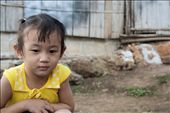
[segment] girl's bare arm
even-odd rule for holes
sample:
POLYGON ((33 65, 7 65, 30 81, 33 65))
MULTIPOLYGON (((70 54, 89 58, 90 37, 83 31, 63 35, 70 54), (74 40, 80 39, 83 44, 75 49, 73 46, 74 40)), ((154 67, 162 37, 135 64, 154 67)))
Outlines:
POLYGON ((18 113, 24 111, 20 108, 23 106, 18 105, 18 104, 13 106, 7 107, 5 107, 6 104, 11 97, 12 95, 12 89, 8 80, 5 76, 2 76, 1 80, 0 81, 1 88, 0 91, 1 93, 0 98, 1 102, 0 106, 1 108, 1 112, 6 113, 18 113))
POLYGON ((53 106, 55 110, 56 111, 60 109, 69 109, 72 113, 74 110, 74 103, 72 91, 69 84, 69 77, 67 80, 63 82, 60 88, 59 93, 59 98, 60 102, 56 104, 53 104, 53 106))
POLYGON ((1 90, 0 88, 1 93, 0 98, 1 102, 0 106, 1 108, 1 112, 4 113, 21 113, 27 111, 34 113, 47 113, 48 111, 53 112, 54 112, 54 109, 47 101, 38 99, 30 99, 21 101, 8 107, 5 107, 6 104, 11 97, 12 96, 12 92, 11 89, 12 89, 9 82, 5 76, 2 76, 2 78, 0 82, 1 82, 1 90))

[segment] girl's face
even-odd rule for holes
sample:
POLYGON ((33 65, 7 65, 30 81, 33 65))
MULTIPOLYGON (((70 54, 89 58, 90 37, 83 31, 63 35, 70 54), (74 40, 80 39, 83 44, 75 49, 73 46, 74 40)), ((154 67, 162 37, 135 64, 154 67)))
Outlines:
POLYGON ((23 61, 24 61, 26 73, 29 76, 48 77, 51 72, 56 66, 60 58, 61 50, 61 43, 60 39, 57 34, 56 32, 52 33, 49 38, 44 42, 38 42, 38 38, 37 31, 36 29, 32 29, 34 30, 29 30, 29 32, 25 34, 24 41, 23 51, 22 56, 23 61))

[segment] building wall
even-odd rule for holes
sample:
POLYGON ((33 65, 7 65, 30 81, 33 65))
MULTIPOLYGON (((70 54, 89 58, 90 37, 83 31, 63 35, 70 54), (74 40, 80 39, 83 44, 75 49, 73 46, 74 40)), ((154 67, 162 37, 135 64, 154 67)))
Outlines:
POLYGON ((41 12, 43 13, 47 13, 63 22, 67 29, 67 32, 69 36, 77 36, 99 38, 118 38, 120 33, 124 32, 123 31, 124 5, 124 1, 103 1, 105 0, 99 1, 70 1, 46 1, 40 0, 36 2, 24 1, 25 8, 24 9, 24 16, 27 17, 41 12))
POLYGON ((137 1, 133 2, 132 6, 133 4, 132 10, 134 14, 134 27, 139 29, 142 28, 146 28, 163 29, 170 29, 170 20, 169 22, 170 14, 170 1, 166 0, 168 1, 164 1, 154 0, 156 1, 150 0, 146 0, 148 1, 137 1))
POLYGON ((114 51, 118 48, 119 44, 119 42, 115 40, 110 39, 108 40, 97 39, 91 38, 92 39, 86 38, 81 38, 81 41, 79 38, 71 37, 73 38, 70 37, 66 39, 66 44, 67 48, 66 52, 66 56, 108 56, 112 57, 114 53, 114 51))
POLYGON ((69 57, 80 56, 112 56, 114 51, 119 45, 119 40, 118 42, 119 35, 123 33, 123 10, 124 2, 122 1, 73 1, 54 1, 52 2, 48 1, 44 1, 38 0, 40 1, 1 1, 0 7, 1 9, 1 25, 0 29, 1 47, 1 58, 3 57, 10 58, 7 60, 1 60, 1 69, 7 68, 11 63, 17 62, 12 57, 16 57, 14 52, 12 46, 15 42, 17 36, 16 34, 18 27, 18 20, 24 17, 27 17, 39 13, 47 13, 52 16, 56 17, 62 22, 63 22, 66 27, 68 37, 67 37, 66 41, 67 49, 65 55, 69 57))
MULTIPOLYGON (((65 42, 67 47, 67 48, 64 55, 66 57, 73 57, 90 56, 110 56, 110 57, 114 56, 114 53, 118 46, 119 46, 119 42, 115 40, 111 39, 105 40, 101 39, 89 38, 78 37, 80 38, 74 37, 67 37, 65 42)), ((15 53, 13 49, 13 45, 16 41, 16 37, 17 37, 16 33, 1 33, 1 58, 6 58, 6 60, 1 60, 1 69, 3 69, 7 68, 11 65, 16 63, 18 61, 14 58, 17 58, 15 53)))

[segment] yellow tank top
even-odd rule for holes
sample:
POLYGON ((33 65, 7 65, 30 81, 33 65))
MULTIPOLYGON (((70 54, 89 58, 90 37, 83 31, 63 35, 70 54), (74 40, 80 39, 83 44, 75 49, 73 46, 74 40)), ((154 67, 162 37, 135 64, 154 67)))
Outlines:
POLYGON ((59 63, 49 76, 48 80, 44 86, 39 89, 29 89, 26 82, 25 70, 24 69, 24 64, 21 64, 21 65, 5 70, 3 75, 8 79, 12 89, 12 95, 11 99, 7 102, 6 106, 8 106, 23 100, 28 99, 43 99, 47 100, 52 103, 56 103, 59 102, 58 93, 58 89, 59 89, 61 84, 68 78, 71 72, 69 68, 59 63))

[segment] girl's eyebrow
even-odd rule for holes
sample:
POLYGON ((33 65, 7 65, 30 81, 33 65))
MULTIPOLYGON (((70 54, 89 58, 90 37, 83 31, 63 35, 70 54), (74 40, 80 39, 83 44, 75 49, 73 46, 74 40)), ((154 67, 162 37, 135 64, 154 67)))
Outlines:
POLYGON ((32 46, 39 47, 41 46, 38 44, 32 44, 32 46))
MULTIPOLYGON (((49 46, 49 48, 59 48, 61 46, 56 45, 53 45, 49 46)), ((32 44, 32 47, 40 47, 42 45, 36 44, 32 44)))
POLYGON ((57 45, 54 45, 50 46, 50 48, 59 48, 59 46, 57 45))

